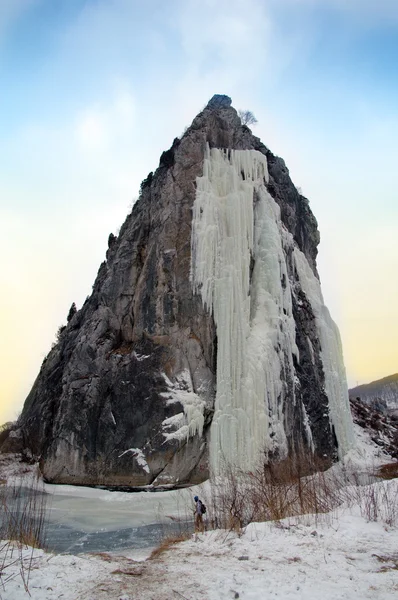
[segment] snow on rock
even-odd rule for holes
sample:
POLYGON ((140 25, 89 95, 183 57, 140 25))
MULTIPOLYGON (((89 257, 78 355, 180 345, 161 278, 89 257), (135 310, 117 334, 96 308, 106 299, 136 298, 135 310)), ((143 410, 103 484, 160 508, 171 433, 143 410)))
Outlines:
POLYGON ((131 448, 126 450, 119 455, 119 459, 123 456, 128 453, 132 453, 137 463, 145 472, 149 473, 150 471, 149 467, 144 454, 142 450, 138 448, 131 448))
POLYGON ((358 430, 364 432, 361 434, 368 437, 369 441, 373 442, 373 446, 375 443, 379 453, 390 458, 398 459, 398 421, 390 417, 387 413, 375 409, 372 405, 362 401, 358 398, 350 398, 350 404, 354 425, 358 430))
POLYGON ((355 441, 348 394, 348 389, 344 364, 341 340, 337 326, 331 318, 329 311, 324 303, 319 281, 315 276, 305 256, 296 246, 294 252, 294 258, 301 286, 309 301, 315 316, 321 348, 321 355, 325 377, 325 390, 329 400, 329 407, 331 420, 334 427, 337 440, 339 457, 341 458, 355 445, 355 441))
POLYGON ((398 373, 371 382, 367 384, 363 384, 349 390, 349 396, 355 398, 359 396, 362 401, 370 404, 374 407, 379 406, 381 410, 387 410, 394 411, 398 410, 398 373))
POLYGON ((163 434, 166 441, 173 440, 184 441, 196 435, 202 436, 204 424, 204 411, 206 403, 200 396, 193 391, 192 379, 189 370, 185 369, 177 375, 173 383, 164 372, 162 375, 169 390, 160 395, 166 399, 168 404, 180 403, 184 411, 166 419, 162 422, 163 434))
POLYGON ((142 355, 138 354, 134 351, 133 350, 132 356, 139 362, 146 360, 150 358, 150 355, 142 355))

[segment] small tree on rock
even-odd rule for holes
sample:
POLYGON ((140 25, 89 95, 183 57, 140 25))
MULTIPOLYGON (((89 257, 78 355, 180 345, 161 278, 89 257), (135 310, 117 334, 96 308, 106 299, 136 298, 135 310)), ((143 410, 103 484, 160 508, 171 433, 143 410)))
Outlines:
POLYGON ((242 125, 252 125, 257 123, 258 122, 256 118, 252 112, 248 110, 238 110, 238 114, 241 120, 242 125))
POLYGON ((76 304, 73 302, 70 308, 67 318, 67 322, 69 323, 70 321, 76 313, 77 311, 76 304))

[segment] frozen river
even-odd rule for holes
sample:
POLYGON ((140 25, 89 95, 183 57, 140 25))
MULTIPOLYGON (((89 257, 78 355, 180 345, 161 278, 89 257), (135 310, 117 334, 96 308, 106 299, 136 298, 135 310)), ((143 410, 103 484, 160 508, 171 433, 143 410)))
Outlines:
POLYGON ((113 492, 101 489, 70 486, 44 485, 45 492, 48 496, 48 510, 47 545, 50 551, 76 554, 86 552, 112 552, 130 549, 138 551, 146 550, 147 555, 150 548, 156 547, 165 535, 193 530, 193 496, 197 488, 158 492, 113 492))

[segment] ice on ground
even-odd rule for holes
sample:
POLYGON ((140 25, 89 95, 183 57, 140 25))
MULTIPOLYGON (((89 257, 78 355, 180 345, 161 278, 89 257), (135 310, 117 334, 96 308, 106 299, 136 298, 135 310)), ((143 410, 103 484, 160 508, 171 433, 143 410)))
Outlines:
MULTIPOLYGON (((23 549, 26 565, 32 560, 29 580, 29 590, 32 600, 55 600, 62 596, 63 600, 106 600, 110 598, 150 600, 157 598, 185 597, 191 600, 223 600, 237 598, 244 600, 282 599, 307 600, 396 600, 398 589, 398 529, 382 521, 369 521, 361 512, 359 504, 347 505, 324 515, 307 515, 276 522, 252 523, 239 533, 217 530, 207 532, 171 548, 154 560, 142 562, 144 556, 105 554, 97 556, 57 556, 34 551, 32 559, 31 549, 23 549)), ((9 600, 21 600, 29 597, 24 588, 17 562, 9 567, 8 573, 14 576, 7 584, 5 598, 9 600)), ((392 499, 398 497, 398 480, 388 482, 392 499)), ((371 498, 380 493, 384 482, 370 487, 371 498)), ((5 555, 0 554, 0 564, 5 555)))

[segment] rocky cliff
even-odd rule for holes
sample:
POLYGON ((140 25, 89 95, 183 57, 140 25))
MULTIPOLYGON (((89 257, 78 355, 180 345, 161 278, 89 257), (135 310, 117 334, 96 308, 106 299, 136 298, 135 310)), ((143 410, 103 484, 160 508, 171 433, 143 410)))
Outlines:
POLYGON ((44 476, 51 482, 140 486, 201 482, 208 476, 210 464, 217 471, 224 459, 249 469, 263 452, 268 461, 305 449, 331 461, 343 454, 353 443, 347 391, 338 333, 323 304, 316 268, 318 226, 305 198, 295 189, 283 160, 273 155, 239 118, 228 97, 215 95, 184 134, 160 158, 159 167, 142 182, 139 199, 116 237, 110 234, 106 259, 100 267, 91 295, 79 311, 72 311, 55 347, 48 354, 26 402, 17 427, 24 448, 40 459, 44 476))
POLYGON ((367 402, 363 402, 359 397, 356 398, 350 397, 350 403, 353 422, 363 429, 368 435, 372 442, 378 446, 385 455, 398 460, 398 415, 389 415, 379 408, 376 403, 372 405, 367 402))

